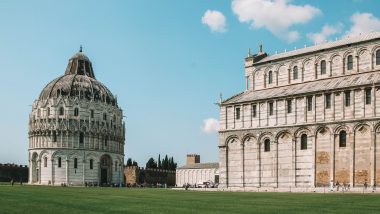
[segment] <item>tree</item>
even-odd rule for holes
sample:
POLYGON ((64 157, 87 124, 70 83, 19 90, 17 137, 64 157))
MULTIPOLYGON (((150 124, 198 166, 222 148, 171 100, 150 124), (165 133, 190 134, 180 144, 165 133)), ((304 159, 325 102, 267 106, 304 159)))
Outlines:
MULTIPOLYGON (((154 159, 155 158, 150 158, 146 164, 146 168, 154 168, 170 170, 175 170, 177 167, 177 163, 174 162, 174 158, 167 155, 161 160, 161 158, 160 154, 159 154, 157 163, 154 159)), ((133 161, 132 165, 135 166, 135 161, 133 161)), ((137 167, 137 162, 136 165, 137 167)))
POLYGON ((169 160, 169 169, 171 170, 175 170, 177 167, 177 163, 174 162, 174 158, 172 156, 169 160))
POLYGON ((138 167, 138 163, 135 161, 133 161, 132 166, 134 166, 138 167))
POLYGON ((158 162, 158 168, 161 169, 162 168, 161 157, 160 159, 160 155, 159 153, 158 162))
POLYGON ((168 169, 168 165, 169 161, 168 162, 168 157, 166 154, 162 164, 162 168, 164 169, 168 169))
POLYGON ((157 164, 153 158, 150 158, 146 164, 146 168, 157 168, 157 164))
POLYGON ((173 170, 174 166, 174 161, 172 156, 169 160, 169 166, 168 166, 170 170, 173 170))
POLYGON ((130 158, 128 158, 126 166, 127 165, 128 166, 132 166, 132 159, 130 158))

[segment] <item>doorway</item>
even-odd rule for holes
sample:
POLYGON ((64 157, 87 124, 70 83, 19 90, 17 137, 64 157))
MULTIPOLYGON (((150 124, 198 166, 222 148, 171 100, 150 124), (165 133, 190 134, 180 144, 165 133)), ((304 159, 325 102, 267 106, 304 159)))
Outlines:
POLYGON ((104 185, 108 183, 107 176, 107 169, 106 168, 102 168, 101 171, 101 184, 104 185))
POLYGON ((108 186, 110 185, 112 180, 111 177, 111 168, 112 170, 111 163, 112 163, 111 158, 109 155, 102 155, 100 159, 100 185, 103 186, 108 186))

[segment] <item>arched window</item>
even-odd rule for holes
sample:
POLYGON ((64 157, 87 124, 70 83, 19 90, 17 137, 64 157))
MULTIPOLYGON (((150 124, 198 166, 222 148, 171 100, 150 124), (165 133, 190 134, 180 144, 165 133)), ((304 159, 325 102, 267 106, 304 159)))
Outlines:
POLYGON ((41 115, 41 111, 42 110, 38 109, 37 114, 38 117, 42 116, 41 115))
POLYGON ((346 147, 346 131, 342 130, 339 134, 339 147, 346 147))
POLYGON ((380 65, 380 49, 376 51, 376 65, 380 65))
POLYGON ((292 113, 292 100, 290 99, 288 100, 287 101, 287 113, 292 113))
POLYGON ((307 99, 307 111, 312 111, 313 107, 312 108, 313 101, 313 97, 312 96, 308 96, 307 99))
POLYGON ((103 113, 103 120, 107 120, 107 114, 105 113, 103 113))
POLYGON ((76 108, 74 110, 74 116, 78 116, 79 114, 79 110, 80 109, 76 108))
POLYGON ((274 113, 274 107, 273 102, 269 102, 269 114, 271 117, 274 113))
POLYGON ((268 84, 272 84, 273 80, 273 72, 271 71, 269 71, 268 76, 268 84))
POLYGON ((326 61, 324 60, 322 60, 320 64, 321 70, 321 75, 326 74, 326 61))
POLYGON ((104 141, 104 146, 107 147, 108 145, 108 136, 105 136, 104 141))
POLYGON ((80 75, 84 75, 84 61, 82 60, 78 60, 79 63, 78 68, 78 74, 80 75))
POLYGON ((267 138, 264 142, 264 152, 269 152, 270 150, 270 140, 268 139, 267 138))
POLYGON ((307 150, 307 135, 306 134, 302 134, 301 137, 301 150, 307 150))
POLYGON ((293 68, 293 78, 294 80, 298 79, 298 68, 299 67, 295 66, 293 68))
POLYGON ((53 131, 52 134, 52 142, 57 142, 57 136, 56 131, 53 131))
POLYGON ((78 165, 77 167, 78 162, 77 158, 74 158, 74 168, 77 169, 78 165))
POLYGON ((117 166, 118 162, 116 160, 115 163, 115 170, 116 172, 118 167, 117 166))
POLYGON ((81 144, 81 146, 84 142, 84 134, 81 132, 79 136, 79 144, 81 144))
POLYGON ((367 88, 366 90, 365 88, 365 103, 367 104, 371 104, 371 95, 372 89, 371 88, 367 88))
POLYGON ((351 91, 345 91, 344 95, 345 93, 345 105, 346 107, 350 106, 351 102, 350 103, 351 99, 351 91))
POLYGON ((47 116, 50 116, 50 108, 48 106, 47 111, 47 116))
POLYGON ((47 157, 44 157, 44 167, 47 167, 47 157))
POLYGON ((58 168, 61 168, 61 157, 58 157, 58 168))
POLYGON ((94 110, 92 109, 91 108, 90 113, 91 118, 94 118, 94 110))
POLYGON ((59 115, 64 115, 64 109, 65 108, 61 107, 59 109, 59 115))
POLYGON ((353 57, 354 56, 350 55, 347 57, 347 70, 352 70, 353 68, 353 57))
POLYGON ((236 108, 235 109, 235 118, 236 120, 240 120, 240 108, 238 107, 236 108))
POLYGON ((90 159, 90 169, 93 169, 93 159, 90 159))

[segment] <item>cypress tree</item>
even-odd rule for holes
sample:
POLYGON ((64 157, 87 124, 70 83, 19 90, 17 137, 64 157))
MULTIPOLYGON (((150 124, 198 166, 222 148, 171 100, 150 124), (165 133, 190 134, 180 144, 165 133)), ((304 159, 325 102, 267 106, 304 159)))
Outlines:
POLYGON ((161 169, 162 167, 161 158, 160 160, 160 155, 159 153, 158 162, 158 169, 161 169))
POLYGON ((127 165, 128 166, 132 166, 132 159, 130 158, 128 158, 126 166, 127 165))
POLYGON ((165 155, 165 160, 164 158, 165 164, 164 165, 164 169, 168 169, 168 164, 169 162, 168 157, 169 156, 165 155))

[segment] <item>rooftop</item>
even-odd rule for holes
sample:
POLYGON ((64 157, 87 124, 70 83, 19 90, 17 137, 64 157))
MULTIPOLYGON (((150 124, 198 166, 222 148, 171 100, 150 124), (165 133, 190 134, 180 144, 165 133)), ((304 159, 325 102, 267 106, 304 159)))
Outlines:
POLYGON ((235 103, 241 103, 251 101, 265 100, 275 98, 290 96, 294 96, 311 93, 317 92, 322 91, 320 92, 326 91, 327 92, 334 89, 343 89, 356 86, 378 84, 380 83, 380 71, 376 71, 374 72, 370 72, 344 76, 330 78, 322 80, 307 82, 307 84, 302 83, 266 89, 251 91, 247 91, 240 94, 234 96, 222 102, 223 105, 235 103))
POLYGON ((192 164, 181 166, 183 167, 179 167, 176 169, 206 169, 219 168, 219 163, 195 163, 197 164, 192 164))
POLYGON ((363 42, 373 40, 380 39, 380 32, 371 32, 373 33, 369 33, 358 35, 359 36, 348 37, 338 40, 324 43, 299 49, 286 52, 273 55, 269 55, 269 56, 262 59, 255 63, 255 64, 259 64, 272 61, 304 54, 312 52, 320 51, 333 48, 351 44, 363 42))

